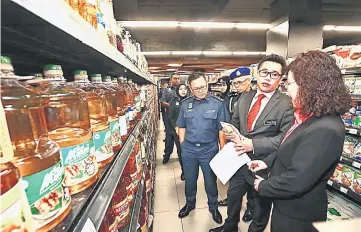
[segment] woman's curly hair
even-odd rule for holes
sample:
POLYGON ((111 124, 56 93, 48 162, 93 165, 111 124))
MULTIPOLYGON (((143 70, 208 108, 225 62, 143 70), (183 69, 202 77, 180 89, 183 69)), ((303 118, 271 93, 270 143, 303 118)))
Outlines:
POLYGON ((343 114, 350 109, 351 97, 348 89, 344 83, 341 72, 334 58, 321 51, 310 51, 308 52, 299 54, 294 61, 291 62, 287 69, 287 74, 290 70, 292 72, 296 83, 299 87, 296 104, 303 115, 308 115, 312 113, 317 117, 336 113, 339 114, 343 114))

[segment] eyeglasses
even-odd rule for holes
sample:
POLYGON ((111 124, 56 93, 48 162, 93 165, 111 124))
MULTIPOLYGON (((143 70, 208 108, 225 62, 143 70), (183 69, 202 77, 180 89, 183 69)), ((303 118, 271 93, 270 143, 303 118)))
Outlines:
POLYGON ((281 77, 283 75, 278 73, 279 72, 269 72, 266 70, 259 70, 258 74, 260 75, 258 76, 264 77, 264 78, 268 76, 269 75, 271 79, 277 79, 281 77))
POLYGON ((241 85, 247 81, 249 79, 244 79, 246 80, 240 81, 232 82, 232 86, 233 85, 236 87, 241 85))
POLYGON ((194 88, 193 87, 193 91, 198 92, 198 93, 201 92, 205 91, 207 88, 207 86, 200 86, 202 87, 194 88))
POLYGON ((295 81, 291 82, 285 81, 284 84, 283 84, 285 88, 287 88, 294 83, 295 83, 295 81))

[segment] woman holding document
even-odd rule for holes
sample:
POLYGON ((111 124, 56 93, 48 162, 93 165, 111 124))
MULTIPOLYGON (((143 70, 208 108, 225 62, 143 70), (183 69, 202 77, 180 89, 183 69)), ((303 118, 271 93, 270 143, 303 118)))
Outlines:
POLYGON ((288 78, 285 84, 291 97, 295 110, 295 120, 293 125, 284 136, 279 150, 262 161, 258 160, 252 161, 249 166, 251 171, 256 172, 267 168, 271 169, 268 179, 257 178, 254 183, 254 188, 258 191, 260 196, 273 199, 274 204, 271 222, 271 232, 306 232, 317 231, 311 224, 316 221, 326 221, 327 213, 327 198, 326 187, 327 181, 333 173, 342 152, 345 134, 345 128, 340 116, 350 109, 351 98, 342 78, 341 72, 333 58, 320 51, 311 51, 300 55, 288 66, 288 78))

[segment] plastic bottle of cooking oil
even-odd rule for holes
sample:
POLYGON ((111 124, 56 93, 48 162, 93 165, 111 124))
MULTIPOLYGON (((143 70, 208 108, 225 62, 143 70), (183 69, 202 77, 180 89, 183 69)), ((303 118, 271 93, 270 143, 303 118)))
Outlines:
POLYGON ((119 77, 118 80, 118 82, 123 89, 125 90, 126 94, 125 98, 127 106, 128 106, 128 115, 127 117, 129 122, 130 128, 133 128, 135 125, 135 106, 134 97, 131 89, 127 82, 127 79, 123 77, 119 77))
POLYGON ((21 185, 21 179, 19 169, 10 161, 14 158, 14 154, 7 125, 5 113, 1 101, 0 104, 0 178, 1 187, 0 190, 0 203, 1 231, 26 231, 31 232, 35 231, 35 226, 28 201, 24 190, 21 185))
MULTIPOLYGON (((46 110, 49 105, 49 99, 36 89, 19 82, 14 75, 10 59, 6 57, 1 57, 1 101, 4 108, 4 115, 0 121, 8 127, 9 134, 14 155, 12 162, 16 167, 16 169, 10 164, 3 166, 2 171, 9 169, 9 174, 4 173, 5 182, 1 181, 1 187, 11 175, 14 184, 19 178, 16 170, 18 170, 22 179, 21 186, 25 191, 34 221, 34 228, 38 231, 48 231, 61 222, 70 211, 71 205, 71 200, 69 190, 65 184, 63 163, 62 163, 58 145, 49 139, 45 118, 45 114, 46 110)), ((1 129, 1 139, 5 138, 7 129, 1 129)), ((8 184, 8 191, 11 191, 17 185, 8 184)), ((1 149, 7 156, 6 146, 1 145, 1 149)), ((24 210, 24 223, 28 220, 24 210)), ((15 198, 18 190, 11 194, 15 198)), ((9 199, 9 205, 14 199, 9 199)), ((6 217, 10 216, 6 213, 6 217)))
MULTIPOLYGON (((112 161, 114 157, 114 154, 111 141, 111 136, 110 125, 108 119, 108 112, 106 102, 105 91, 100 88, 94 86, 89 82, 87 72, 83 70, 78 70, 74 72, 74 77, 75 81, 73 85, 76 87, 85 91, 88 105, 91 128, 93 132, 93 136, 95 148, 95 153, 96 159, 100 167, 104 167, 112 161)), ((93 74, 92 77, 100 77, 101 79, 101 74, 93 74)))
POLYGON ((49 64, 44 66, 44 76, 46 83, 42 84, 39 88, 49 99, 49 105, 45 107, 45 118, 50 138, 59 144, 61 153, 62 161, 65 171, 65 184, 69 187, 71 195, 80 192, 91 186, 98 179, 98 166, 96 162, 92 132, 90 128, 89 112, 85 92, 66 82, 60 65, 49 64))
MULTIPOLYGON (((116 89, 115 89, 110 86, 105 85, 105 83, 102 83, 102 79, 101 76, 92 76, 91 79, 92 85, 97 88, 104 90, 104 94, 106 99, 106 103, 108 112, 108 120, 110 124, 111 138, 111 142, 113 149, 114 154, 115 154, 120 150, 121 146, 121 139, 119 122, 119 118, 117 108, 117 93, 116 89)), ((111 82, 111 78, 109 75, 110 80, 111 82)))
MULTIPOLYGON (((118 83, 117 78, 112 78, 111 81, 112 85, 117 91, 117 101, 118 107, 117 107, 119 118, 119 122, 121 133, 121 138, 123 142, 126 140, 130 131, 130 127, 128 117, 128 106, 126 102, 126 93, 125 89, 121 87, 118 83)), ((105 78, 105 83, 110 85, 110 81, 109 78, 105 78)))
POLYGON ((135 105, 135 109, 134 110, 135 114, 135 118, 139 121, 141 117, 141 105, 140 92, 139 92, 135 83, 134 84, 130 78, 128 81, 128 85, 129 85, 133 93, 135 105))

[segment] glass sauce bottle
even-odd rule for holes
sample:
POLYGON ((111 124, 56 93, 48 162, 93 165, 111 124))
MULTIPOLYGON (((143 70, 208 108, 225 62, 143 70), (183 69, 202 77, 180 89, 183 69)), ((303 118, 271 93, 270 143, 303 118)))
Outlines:
POLYGON ((44 67, 44 75, 46 82, 39 87, 43 94, 49 98, 49 104, 45 109, 45 118, 50 138, 59 144, 65 172, 65 185, 69 187, 71 194, 75 194, 84 190, 96 182, 98 175, 98 166, 95 157, 94 144, 92 134, 90 127, 89 112, 87 102, 85 96, 85 92, 66 82, 60 65, 53 65, 51 64, 44 67))
POLYGON ((133 128, 134 127, 136 122, 134 117, 135 115, 134 111, 135 107, 134 98, 132 91, 130 87, 127 83, 127 82, 126 78, 120 77, 118 80, 119 85, 123 88, 126 93, 125 96, 125 100, 127 107, 128 111, 127 112, 128 115, 127 116, 129 123, 130 126, 129 131, 130 133, 131 128, 133 128), (120 80, 120 84, 119 82, 120 80))
MULTIPOLYGON (((117 78, 112 78, 111 82, 112 82, 113 87, 117 90, 117 98, 119 121, 121 133, 121 138, 123 143, 128 138, 128 134, 130 131, 129 121, 127 116, 128 114, 128 109, 126 101, 126 93, 124 89, 118 84, 117 78)), ((109 83, 109 79, 106 79, 107 83, 109 83)))

